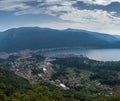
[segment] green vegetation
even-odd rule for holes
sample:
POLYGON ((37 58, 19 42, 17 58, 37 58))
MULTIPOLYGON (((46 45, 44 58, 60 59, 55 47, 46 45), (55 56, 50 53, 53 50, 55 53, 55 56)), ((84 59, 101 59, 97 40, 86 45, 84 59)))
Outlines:
POLYGON ((92 101, 120 101, 120 95, 116 94, 118 95, 115 95, 111 97, 104 97, 98 98, 92 101))
MULTIPOLYGON (((46 81, 43 79, 39 79, 39 83, 38 81, 37 84, 31 84, 25 79, 18 76, 8 69, 10 68, 9 62, 13 62, 14 64, 15 60, 20 57, 17 57, 12 56, 5 60, 1 60, 0 63, 1 68, 0 69, 0 101, 120 101, 120 72, 119 65, 120 67, 120 62, 103 62, 91 60, 85 57, 74 57, 56 58, 56 60, 52 61, 54 71, 55 71, 50 79, 50 80, 46 81), (69 88, 65 90, 52 84, 50 81, 55 81, 53 82, 59 81, 64 84, 69 88)), ((45 58, 41 56, 32 54, 34 55, 30 58, 24 59, 19 63, 30 63, 32 69, 31 73, 35 76, 40 73, 44 73, 43 71, 38 69, 35 64, 36 63, 42 62, 45 58), (37 68, 33 68, 33 66, 35 67, 37 68)), ((25 69, 28 68, 28 65, 25 65, 25 68, 22 64, 21 70, 23 67, 23 72, 25 72, 25 69)), ((20 72, 20 68, 19 70, 15 70, 17 71, 20 72)))
MULTIPOLYGON (((120 62, 103 62, 99 61, 91 60, 85 57, 66 57, 64 58, 56 58, 56 60, 52 62, 54 65, 54 67, 53 67, 56 71, 52 78, 54 79, 58 79, 73 90, 74 90, 74 94, 78 97, 73 96, 76 98, 82 99, 83 100, 88 101, 88 99, 95 99, 96 97, 100 97, 97 99, 100 101, 103 101, 98 99, 102 97, 105 98, 103 99, 110 99, 103 96, 111 96, 111 99, 115 97, 112 97, 116 91, 112 89, 115 89, 117 85, 118 87, 120 84, 120 62)), ((95 101, 97 101, 96 99, 95 101)), ((107 101, 109 100, 105 100, 107 101)))
MULTIPOLYGON (((72 58, 59 58, 55 61, 53 61, 54 67, 57 72, 53 77, 56 78, 59 76, 60 77, 62 75, 67 75, 67 72, 69 72, 68 67, 71 70, 75 69, 74 70, 74 72, 72 72, 72 74, 74 73, 79 74, 82 73, 80 74, 87 76, 83 78, 89 79, 87 81, 90 79, 91 80, 97 80, 101 82, 102 84, 113 85, 111 86, 116 85, 120 85, 120 62, 103 62, 87 59, 89 58, 82 57, 78 58, 80 57, 74 57, 72 58)), ((71 76, 71 72, 70 74, 71 76)))
POLYGON ((0 100, 1 101, 7 101, 5 99, 10 96, 14 94, 14 92, 17 92, 18 91, 22 93, 26 91, 29 87, 28 84, 29 86, 29 82, 26 80, 20 77, 15 75, 14 73, 7 70, 3 69, 0 68, 0 98, 4 99, 2 100, 0 100))
POLYGON ((38 49, 55 48, 71 47, 75 47, 92 48, 116 48, 120 47, 119 43, 120 43, 116 38, 110 35, 105 34, 93 33, 87 31, 83 31, 67 30, 60 30, 62 31, 57 30, 44 28, 32 27, 23 27, 21 28, 11 29, 1 33, 0 36, 3 35, 4 35, 4 38, 0 39, 0 47, 1 51, 14 51, 28 49, 38 49), (111 39, 116 41, 111 41, 111 39), (119 42, 116 42, 117 40, 119 42), (97 37, 98 36, 100 37, 97 37))
POLYGON ((29 84, 28 81, 14 74, 14 73, 0 68, 0 101, 70 101, 74 100, 72 101, 78 101, 72 98, 68 99, 70 98, 65 97, 60 88, 59 88, 55 86, 53 86, 47 83, 42 82, 39 84, 29 84))

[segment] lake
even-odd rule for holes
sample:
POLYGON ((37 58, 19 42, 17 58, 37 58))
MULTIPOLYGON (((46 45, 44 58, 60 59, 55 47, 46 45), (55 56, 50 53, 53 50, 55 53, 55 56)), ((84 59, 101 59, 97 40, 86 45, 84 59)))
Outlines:
POLYGON ((60 54, 67 54, 82 55, 89 57, 88 58, 101 61, 120 61, 120 49, 66 49, 62 50, 64 49, 60 49, 58 50, 45 51, 41 53, 44 55, 47 56, 52 56, 60 54))

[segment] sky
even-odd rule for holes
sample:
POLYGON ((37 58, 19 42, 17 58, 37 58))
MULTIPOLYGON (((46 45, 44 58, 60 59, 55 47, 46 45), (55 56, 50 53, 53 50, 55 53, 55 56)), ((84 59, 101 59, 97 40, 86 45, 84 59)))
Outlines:
POLYGON ((11 28, 22 27, 34 27, 32 26, 45 27, 55 29, 65 29, 69 28, 76 29, 80 29, 97 32, 103 33, 114 34, 119 34, 120 36, 120 0, 0 0, 0 31, 3 31, 11 28))

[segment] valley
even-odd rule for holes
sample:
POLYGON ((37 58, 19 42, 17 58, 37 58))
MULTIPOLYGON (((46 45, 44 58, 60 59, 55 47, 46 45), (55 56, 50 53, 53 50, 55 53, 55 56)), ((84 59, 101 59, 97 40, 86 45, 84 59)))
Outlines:
POLYGON ((69 29, 63 30, 57 30, 45 28, 33 27, 23 27, 19 28, 15 28, 0 33, 1 38, 0 39, 0 68, 5 72, 10 72, 12 76, 10 81, 6 79, 11 87, 8 88, 13 89, 11 94, 6 87, 7 85, 3 78, 8 76, 6 74, 2 74, 1 79, 2 80, 0 84, 1 85, 2 97, 6 101, 13 101, 10 99, 16 99, 22 101, 33 101, 34 98, 36 101, 40 101, 40 99, 45 99, 43 101, 48 101, 49 98, 52 101, 94 101, 98 101, 102 98, 106 100, 110 98, 112 99, 117 98, 117 94, 120 94, 119 90, 120 88, 120 60, 119 52, 120 45, 119 47, 120 40, 115 36, 102 33, 90 32, 91 31, 69 29), (58 96, 55 97, 53 93, 57 91, 58 96), (14 86, 19 86, 18 92, 14 86), (43 97, 39 98, 40 96, 37 94, 42 94, 43 97), (42 92, 42 90, 46 92, 47 96, 42 92), (15 79, 20 77, 20 81, 15 79), (29 95, 32 91, 33 96, 29 95), (15 80, 13 84, 12 78, 15 80), (25 85, 21 83, 25 81, 25 85), (23 100, 23 98, 26 99, 28 100, 23 100), (29 38, 28 36, 29 33, 29 38))
MULTIPOLYGON (((88 59, 88 58, 81 55, 80 56, 76 55, 68 54, 64 55, 64 54, 51 57, 45 57, 39 54, 39 52, 35 51, 30 51, 26 50, 28 51, 21 51, 14 53, 10 53, 8 57, 9 58, 3 59, 5 58, 1 58, 0 62, 0 66, 15 73, 17 75, 27 80, 31 83, 36 85, 40 83, 44 83, 45 82, 51 85, 58 87, 63 90, 65 95, 68 94, 64 92, 72 91, 71 92, 71 94, 74 94, 74 98, 80 100, 85 99, 83 100, 87 101, 87 99, 94 99, 98 97, 110 97, 114 95, 117 91, 114 89, 119 89, 120 82, 120 78, 119 76, 120 72, 119 65, 120 67, 120 62, 105 62, 88 59)), ((70 94, 66 95, 69 96, 69 95, 70 94)))
POLYGON ((120 0, 0 0, 0 101, 120 101, 120 0))

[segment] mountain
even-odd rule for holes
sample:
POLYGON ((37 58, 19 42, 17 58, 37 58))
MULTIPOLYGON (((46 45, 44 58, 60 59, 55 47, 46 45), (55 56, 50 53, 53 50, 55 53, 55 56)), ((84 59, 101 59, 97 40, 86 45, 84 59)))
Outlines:
POLYGON ((91 32, 90 34, 95 36, 95 37, 103 40, 108 42, 112 42, 110 43, 115 42, 120 41, 120 40, 113 36, 108 34, 101 33, 91 32))
MULTIPOLYGON (((0 50, 3 51, 13 51, 27 49, 34 49, 49 48, 53 48, 70 47, 76 47, 93 48, 112 48, 114 43, 119 43, 118 39, 111 35, 105 34, 103 34, 92 32, 80 30, 74 30, 70 29, 64 30, 58 30, 45 28, 33 27, 23 27, 19 28, 16 28, 10 29, 6 31, 0 33, 1 38, 0 39, 0 50)), ((116 44, 118 45, 114 47, 118 47, 119 45, 120 44, 116 44)))
POLYGON ((114 35, 114 37, 116 37, 119 41, 120 39, 120 35, 114 35))
POLYGON ((116 35, 116 36, 103 33, 93 32, 88 31, 84 30, 72 29, 67 29, 68 31, 72 31, 77 32, 75 31, 79 32, 83 32, 88 33, 99 39, 101 39, 108 42, 115 42, 120 41, 120 36, 118 35, 116 35), (119 38, 118 39, 118 37, 119 37, 119 38))

